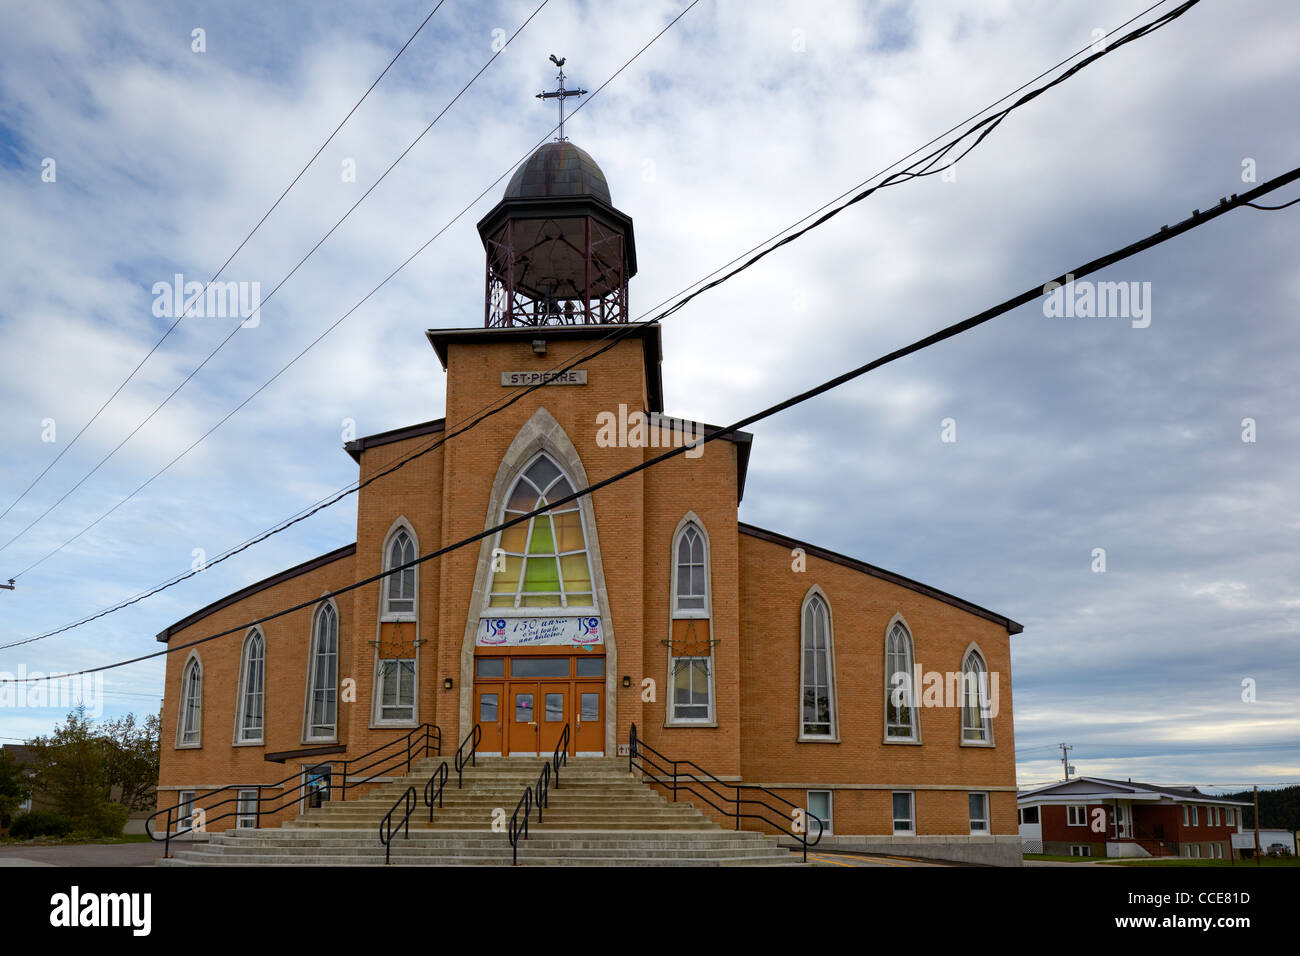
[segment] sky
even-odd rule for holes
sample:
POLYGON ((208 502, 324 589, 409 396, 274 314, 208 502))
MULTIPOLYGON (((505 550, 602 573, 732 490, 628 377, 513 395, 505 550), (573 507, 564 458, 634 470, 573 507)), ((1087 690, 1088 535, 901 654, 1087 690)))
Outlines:
MULTIPOLYGON (((1011 641, 1018 780, 1025 786, 1059 780, 1062 741, 1078 774, 1220 788, 1300 782, 1300 485, 1297 481, 1300 206, 1275 212, 1241 209, 1092 278, 1135 285, 1144 308, 1123 316, 1050 316, 1038 301, 758 425, 740 519, 883 566, 995 610, 1025 625, 1011 641)), ((507 176, 553 126, 550 53, 567 57, 570 83, 595 91, 687 4, 550 2, 275 295, 268 294, 541 3, 447 1, 224 272, 227 280, 259 284, 264 307, 137 434, 1 555, 0 644, 43 633, 136 595, 348 485, 356 467, 339 446, 349 421, 359 436, 443 416, 445 380, 423 330, 482 322, 483 252, 473 225, 499 198, 507 176), (212 427, 442 229, 411 263, 168 471, 72 543, 60 548, 212 427)), ((171 324, 155 313, 155 282, 207 280, 258 221, 428 13, 433 3, 128 2, 91 4, 0 5, 0 508, 8 507, 61 450, 68 452, 0 522, 0 546, 21 532, 119 444, 238 323, 212 315, 184 319, 81 438, 67 446, 171 324)), ((872 196, 663 322, 666 412, 728 423, 1289 170, 1300 158, 1294 111, 1300 7, 1284 2, 1206 0, 1160 31, 1117 50, 1013 114, 948 176, 911 181, 872 196)), ((600 162, 617 206, 635 219, 639 269, 629 292, 637 316, 993 103, 1150 5, 1132 0, 792 3, 703 0, 570 118, 565 133, 600 162)), ((352 498, 177 586, 76 630, 0 652, 0 673, 67 671, 154 652, 163 627, 236 588, 355 539, 352 498)), ((102 716, 157 710, 164 664, 159 658, 106 672, 102 716)), ((0 706, 0 744, 50 731, 66 707, 0 706)))

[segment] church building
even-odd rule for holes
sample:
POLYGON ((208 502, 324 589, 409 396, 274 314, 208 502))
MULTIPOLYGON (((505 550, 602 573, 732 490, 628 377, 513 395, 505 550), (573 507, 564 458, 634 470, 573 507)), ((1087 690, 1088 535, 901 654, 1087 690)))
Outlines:
MULTIPOLYGON (((606 178, 590 155, 562 138, 541 147, 517 170, 497 205, 477 224, 486 255, 484 319, 425 333, 446 382, 446 417, 359 438, 344 446, 358 466, 356 541, 215 601, 162 631, 157 640, 176 647, 229 628, 240 631, 167 656, 158 805, 188 818, 217 789, 237 812, 207 809, 210 829, 280 825, 311 805, 394 775, 364 771, 362 755, 436 737, 445 757, 478 726, 478 752, 541 762, 562 745, 570 762, 627 755, 632 735, 668 758, 692 761, 723 782, 768 788, 822 823, 820 846, 1012 865, 1020 863, 1009 641, 1022 627, 1007 617, 865 561, 739 521, 754 437, 742 431, 700 444, 705 425, 672 416, 662 385, 660 327, 629 322, 629 286, 638 269, 632 219, 614 205, 606 178), (508 522, 684 443, 687 452, 468 544, 339 594, 334 592, 508 522), (246 623, 296 604, 303 608, 250 628, 246 623)), ((828 481, 822 505, 833 509, 847 485, 828 481)))

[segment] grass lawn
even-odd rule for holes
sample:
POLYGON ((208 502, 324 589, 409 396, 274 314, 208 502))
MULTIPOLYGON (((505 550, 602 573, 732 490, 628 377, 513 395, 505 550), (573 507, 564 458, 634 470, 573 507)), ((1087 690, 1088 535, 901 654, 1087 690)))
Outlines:
POLYGON ((1026 853, 1022 855, 1024 860, 1033 861, 1051 861, 1077 863, 1091 863, 1104 858, 1094 857, 1083 857, 1059 855, 1033 854, 1026 853))
MULTIPOLYGON (((1179 857, 1166 857, 1164 858, 1150 858, 1126 859, 1110 858, 1099 861, 1110 865, 1125 866, 1165 867, 1172 866, 1197 867, 1256 867, 1254 860, 1238 860, 1234 862, 1227 859, 1191 859, 1179 857)), ((1284 857, 1276 858, 1267 856, 1262 858, 1260 865, 1262 868, 1293 867, 1300 867, 1300 857, 1284 857)))

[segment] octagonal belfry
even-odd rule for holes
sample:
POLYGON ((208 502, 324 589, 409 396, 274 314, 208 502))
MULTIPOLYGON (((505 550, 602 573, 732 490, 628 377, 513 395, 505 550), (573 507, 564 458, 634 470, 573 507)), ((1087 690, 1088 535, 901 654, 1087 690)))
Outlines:
POLYGON ((637 270, 632 219, 613 206, 605 176, 590 155, 566 140, 547 143, 534 152, 513 175, 500 202, 477 225, 486 253, 485 327, 507 327, 622 323, 629 322, 627 284, 637 270))

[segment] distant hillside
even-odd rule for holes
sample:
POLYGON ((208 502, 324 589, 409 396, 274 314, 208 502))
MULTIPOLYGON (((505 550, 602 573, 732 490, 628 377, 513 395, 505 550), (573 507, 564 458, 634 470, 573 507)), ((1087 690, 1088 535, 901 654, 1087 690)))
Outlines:
MULTIPOLYGON (((1294 831, 1300 828, 1300 785, 1259 791, 1260 826, 1264 828, 1283 828, 1294 831)), ((1229 799, 1253 802, 1253 791, 1247 790, 1237 793, 1223 794, 1229 799)), ((1255 827, 1253 805, 1243 808, 1244 827, 1251 828, 1255 827)))

